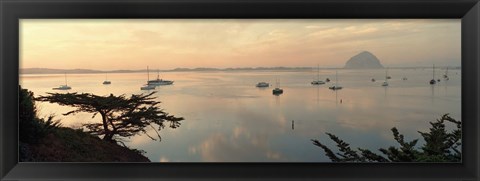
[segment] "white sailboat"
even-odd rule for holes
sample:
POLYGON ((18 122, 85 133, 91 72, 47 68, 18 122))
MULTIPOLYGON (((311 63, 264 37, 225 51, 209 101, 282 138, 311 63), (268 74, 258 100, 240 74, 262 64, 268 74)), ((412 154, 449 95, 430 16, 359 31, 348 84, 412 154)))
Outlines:
POLYGON ((108 85, 111 84, 111 80, 110 82, 108 79, 107 73, 105 74, 106 76, 105 81, 103 83, 104 85, 108 85))
POLYGON ((338 86, 338 69, 336 72, 336 81, 334 86, 330 86, 329 89, 334 90, 339 90, 343 88, 342 86, 338 86))
POLYGON ((385 80, 382 84, 382 86, 385 86, 383 87, 388 86, 389 86, 388 81, 388 76, 389 78, 388 73, 388 67, 385 72, 385 80))
POLYGON ((169 85, 173 84, 174 81, 160 79, 159 76, 159 70, 157 70, 157 79, 155 80, 150 80, 146 83, 149 85, 157 86, 162 85, 169 85))
POLYGON ((432 78, 429 83, 431 84, 429 85, 433 85, 436 84, 435 77, 435 66, 433 63, 433 69, 432 78))
POLYGON ((277 78, 276 84, 276 88, 272 90, 272 94, 274 95, 278 95, 283 94, 283 89, 279 88, 279 82, 277 78))
POLYGON ((51 89, 56 90, 70 90, 71 88, 69 85, 68 87, 66 74, 65 72, 65 85, 60 85, 59 87, 53 88, 51 89))
POLYGON ((325 84, 325 82, 320 80, 319 75, 319 65, 317 65, 317 80, 312 81, 311 84, 314 85, 320 85, 325 84))
POLYGON ((141 87, 140 89, 143 90, 151 90, 155 89, 155 86, 151 85, 148 84, 149 80, 149 68, 147 65, 147 84, 141 87))

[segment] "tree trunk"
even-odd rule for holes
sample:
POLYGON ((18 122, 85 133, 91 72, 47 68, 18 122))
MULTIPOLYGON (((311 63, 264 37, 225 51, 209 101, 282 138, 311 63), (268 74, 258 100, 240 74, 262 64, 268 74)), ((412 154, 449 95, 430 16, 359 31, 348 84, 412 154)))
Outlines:
POLYGON ((105 134, 103 140, 110 142, 114 141, 112 140, 113 136, 112 132, 108 129, 108 123, 107 119, 108 119, 105 113, 101 112, 100 113, 102 117, 102 121, 104 129, 105 134))

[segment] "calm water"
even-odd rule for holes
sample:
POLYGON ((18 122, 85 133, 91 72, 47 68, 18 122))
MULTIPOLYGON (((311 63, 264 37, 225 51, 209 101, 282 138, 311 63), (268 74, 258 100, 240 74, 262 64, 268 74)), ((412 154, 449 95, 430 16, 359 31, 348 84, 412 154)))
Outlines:
MULTIPOLYGON (((171 72, 162 74, 162 78, 176 81, 173 85, 157 87, 155 96, 162 102, 161 106, 167 113, 186 118, 178 129, 166 129, 161 131, 162 142, 154 141, 143 135, 130 138, 126 144, 131 147, 146 150, 146 156, 154 162, 203 162, 231 161, 238 162, 269 162, 282 161, 305 162, 329 162, 322 149, 313 145, 309 139, 318 139, 334 149, 334 144, 328 138, 325 132, 333 133, 348 142, 354 147, 368 148, 374 150, 396 144, 389 129, 396 127, 404 134, 408 140, 421 137, 416 131, 426 131, 429 126, 428 121, 432 121, 445 113, 450 113, 453 118, 461 119, 461 83, 460 70, 449 70, 450 81, 443 81, 433 86, 427 84, 433 74, 431 69, 410 69, 406 70, 392 69, 388 72, 391 78, 389 87, 381 87, 385 74, 384 70, 342 70, 338 72, 339 84, 345 88, 337 92, 327 89, 335 80, 335 72, 331 70, 321 70, 320 75, 322 80, 329 77, 333 82, 318 86, 313 86, 309 83, 316 78, 316 71, 283 72, 267 71, 221 72, 171 72), (263 89, 254 87, 257 82, 265 81, 274 86, 276 77, 280 80, 280 85, 284 90, 284 94, 277 96, 272 95, 272 87, 263 89), (377 82, 371 82, 370 78, 376 78, 377 82), (409 80, 403 81, 405 75, 409 80), (292 119, 295 125, 292 129, 292 119)), ((72 88, 71 92, 85 92, 103 95, 135 94, 147 93, 139 89, 146 81, 146 73, 134 73, 130 74, 108 74, 111 85, 102 85, 105 74, 68 74, 68 83, 72 88)), ((33 75, 20 76, 21 85, 39 95, 43 95, 47 92, 67 92, 51 90, 64 82, 64 75, 51 74, 33 75)), ((48 103, 38 103, 41 115, 46 116, 54 113, 64 126, 79 127, 82 123, 101 121, 100 116, 92 119, 90 114, 83 113, 66 117, 60 115, 72 109, 48 103)), ((438 78, 445 72, 437 69, 438 78)), ((150 78, 155 77, 155 73, 151 73, 150 78)))

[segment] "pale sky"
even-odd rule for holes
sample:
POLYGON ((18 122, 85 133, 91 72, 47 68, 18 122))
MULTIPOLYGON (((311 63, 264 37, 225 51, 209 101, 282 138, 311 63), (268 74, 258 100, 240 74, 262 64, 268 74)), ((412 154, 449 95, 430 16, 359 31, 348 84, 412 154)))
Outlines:
POLYGON ((170 19, 142 20, 29 20, 25 19, 20 21, 20 68, 46 68, 69 69, 80 68, 102 70, 133 69, 145 69, 147 65, 154 69, 162 69, 208 67, 220 68, 235 67, 266 67, 283 66, 306 67, 320 65, 320 67, 342 67, 349 58, 362 51, 369 51, 378 57, 384 66, 429 66, 433 63, 439 66, 459 66, 461 62, 461 19, 439 20, 423 20, 419 19, 401 20, 337 20, 330 19, 294 20, 231 20, 227 19, 207 20, 203 19, 193 20, 170 19))

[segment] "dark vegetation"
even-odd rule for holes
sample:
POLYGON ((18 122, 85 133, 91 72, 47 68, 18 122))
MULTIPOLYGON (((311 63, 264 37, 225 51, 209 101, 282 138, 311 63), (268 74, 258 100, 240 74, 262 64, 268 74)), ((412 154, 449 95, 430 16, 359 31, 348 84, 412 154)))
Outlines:
MULTIPOLYGON (((170 116, 157 107, 160 102, 153 101, 151 95, 133 95, 129 98, 125 98, 123 95, 117 97, 112 95, 105 97, 88 94, 48 94, 51 96, 41 97, 37 100, 56 102, 62 105, 68 105, 78 108, 74 111, 65 114, 73 114, 77 112, 93 112, 93 109, 97 109, 99 114, 103 114, 103 123, 100 124, 86 124, 87 132, 82 129, 74 129, 61 126, 60 122, 54 119, 53 115, 46 118, 39 118, 37 114, 37 110, 33 93, 20 87, 19 88, 19 159, 24 162, 39 161, 58 162, 56 161, 67 162, 147 162, 151 161, 146 157, 142 155, 146 152, 141 150, 133 149, 117 144, 116 136, 128 137, 141 133, 146 133, 146 127, 154 127, 150 124, 156 124, 159 130, 164 128, 163 122, 167 120, 170 122, 170 127, 175 128, 179 126, 182 119, 170 116), (107 129, 100 129, 104 127, 105 122, 107 129), (103 140, 98 136, 103 135, 103 140), (90 105, 87 101, 93 101, 90 105)), ((160 136, 157 131, 158 138, 160 136)))
POLYGON ((379 148, 380 154, 375 153, 370 150, 359 148, 355 150, 350 147, 350 145, 331 133, 326 133, 337 145, 339 152, 335 153, 328 147, 317 140, 313 139, 313 144, 321 148, 325 151, 326 156, 330 158, 334 162, 461 162, 461 150, 462 123, 452 118, 447 114, 445 114, 434 122, 430 122, 431 127, 428 132, 419 132, 426 143, 419 148, 415 147, 419 139, 417 139, 410 141, 406 141, 403 136, 395 127, 391 129, 395 140, 399 145, 399 147, 391 146, 387 148, 379 148), (445 123, 451 123, 457 127, 451 131, 447 131, 445 123))
POLYGON ((103 136, 103 140, 115 143, 121 141, 121 137, 129 137, 143 133, 153 140, 157 139, 147 133, 147 128, 153 128, 156 132, 156 137, 161 141, 159 131, 165 127, 165 122, 168 122, 170 128, 176 128, 180 126, 180 122, 184 118, 172 116, 165 112, 157 106, 161 102, 154 101, 155 97, 151 97, 155 92, 145 95, 133 95, 128 98, 123 95, 117 96, 110 94, 110 96, 99 96, 92 94, 84 93, 80 94, 76 93, 68 93, 64 94, 56 93, 46 93, 49 95, 40 97, 35 100, 60 104, 58 105, 69 106, 76 108, 75 110, 65 113, 64 116, 81 112, 93 113, 92 119, 99 114, 102 118, 102 123, 89 123, 84 125, 92 135, 103 136))

